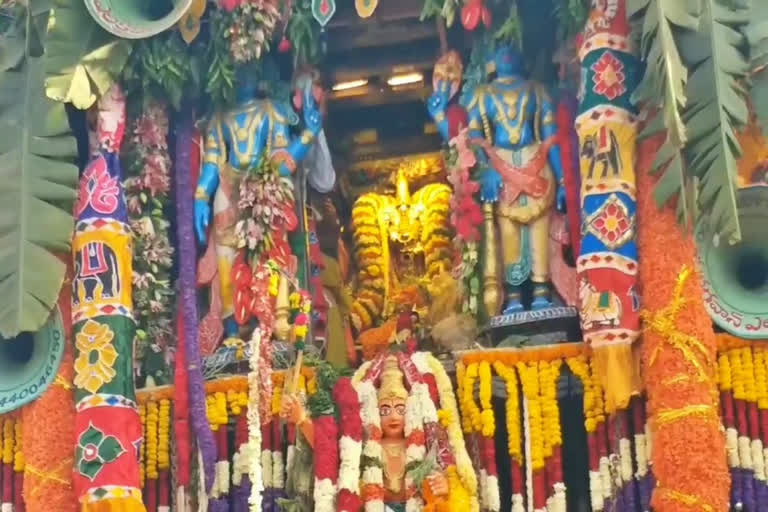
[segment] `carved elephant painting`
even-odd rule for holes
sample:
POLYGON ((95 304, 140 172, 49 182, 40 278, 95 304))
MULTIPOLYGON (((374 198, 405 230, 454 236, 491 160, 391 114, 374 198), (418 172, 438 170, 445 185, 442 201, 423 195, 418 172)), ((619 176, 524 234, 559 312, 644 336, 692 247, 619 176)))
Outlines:
POLYGON ((74 264, 75 268, 75 278, 73 283, 75 304, 79 304, 81 300, 87 303, 108 299, 119 299, 122 289, 117 257, 114 250, 107 244, 97 241, 93 241, 86 244, 76 252, 74 264))
POLYGON ((580 153, 581 158, 589 160, 589 170, 587 175, 587 179, 592 180, 597 166, 602 164, 602 169, 601 178, 607 178, 609 170, 613 177, 620 176, 622 168, 622 163, 619 144, 615 133, 612 130, 603 127, 595 134, 586 135, 583 140, 580 153))

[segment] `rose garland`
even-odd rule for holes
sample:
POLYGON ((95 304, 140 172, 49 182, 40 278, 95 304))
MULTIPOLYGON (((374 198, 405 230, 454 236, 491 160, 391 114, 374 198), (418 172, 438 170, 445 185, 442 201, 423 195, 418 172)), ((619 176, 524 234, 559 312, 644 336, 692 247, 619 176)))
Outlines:
POLYGON ((229 40, 230 52, 235 61, 241 63, 260 59, 263 54, 269 51, 270 43, 274 31, 280 16, 278 2, 274 0, 218 0, 218 5, 220 9, 216 14, 221 18, 220 22, 226 26, 226 36, 229 40))
POLYGON ((456 233, 454 243, 459 260, 456 265, 455 271, 464 288, 462 308, 463 313, 476 314, 478 310, 480 287, 478 243, 480 239, 480 226, 483 221, 483 213, 475 197, 480 185, 470 177, 470 170, 476 166, 476 158, 473 149, 469 147, 468 129, 464 129, 449 142, 449 150, 445 159, 447 164, 447 178, 453 189, 451 200, 451 223, 456 233))
POLYGON ((122 161, 127 177, 124 182, 126 202, 134 241, 133 258, 133 293, 134 315, 137 324, 136 337, 136 357, 142 360, 143 373, 162 385, 171 379, 169 363, 172 355, 173 322, 172 299, 174 294, 171 282, 171 270, 174 250, 169 239, 170 222, 165 217, 169 201, 171 164, 167 141, 169 126, 166 104, 154 101, 143 107, 141 114, 133 124, 126 149, 122 154, 122 161))
POLYGON ((317 455, 314 461, 314 494, 315 510, 321 512, 333 512, 336 508, 336 497, 339 474, 340 453, 338 440, 339 432, 339 426, 337 422, 337 406, 333 397, 333 390, 338 380, 338 376, 333 368, 329 364, 325 363, 316 369, 317 389, 308 402, 313 420, 314 432, 314 450, 317 455))
POLYGON ((363 428, 360 412, 361 402, 359 395, 348 378, 341 378, 337 383, 334 389, 334 399, 339 409, 339 420, 341 435, 339 442, 340 463, 338 481, 337 512, 356 512, 361 509, 362 501, 359 493, 360 461, 362 452, 363 428))
POLYGON ((238 247, 247 248, 257 254, 266 253, 279 242, 295 215, 293 211, 294 194, 292 180, 288 177, 280 176, 276 165, 268 158, 263 158, 257 166, 240 180, 238 207, 241 217, 235 226, 238 247))

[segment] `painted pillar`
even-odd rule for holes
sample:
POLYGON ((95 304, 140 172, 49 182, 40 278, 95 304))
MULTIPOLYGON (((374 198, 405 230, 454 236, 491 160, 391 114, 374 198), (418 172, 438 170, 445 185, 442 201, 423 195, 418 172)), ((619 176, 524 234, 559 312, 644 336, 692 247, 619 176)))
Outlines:
POLYGON ((91 142, 91 160, 81 176, 78 202, 75 208, 76 227, 73 241, 74 273, 72 296, 72 321, 74 333, 75 435, 74 479, 75 493, 81 503, 81 512, 144 512, 139 477, 138 452, 142 439, 141 426, 136 404, 133 377, 133 348, 135 325, 132 313, 132 234, 128 221, 122 186, 119 153, 125 127, 125 97, 116 85, 101 98, 94 116, 96 123, 91 142))
POLYGON ((581 84, 576 129, 579 137, 581 224, 581 245, 577 262, 581 319, 584 340, 593 348, 597 373, 605 390, 606 410, 610 413, 627 408, 632 394, 640 391, 637 363, 632 353, 632 345, 639 335, 639 297, 637 288, 636 203, 635 150, 637 129, 636 114, 629 98, 639 81, 639 61, 631 54, 629 28, 626 18, 625 0, 604 0, 594 3, 587 25, 580 39, 581 84))

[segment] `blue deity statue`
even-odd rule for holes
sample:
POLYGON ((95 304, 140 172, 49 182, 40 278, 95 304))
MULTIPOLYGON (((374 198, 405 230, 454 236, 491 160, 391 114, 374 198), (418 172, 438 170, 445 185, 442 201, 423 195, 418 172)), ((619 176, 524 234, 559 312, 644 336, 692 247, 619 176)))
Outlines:
MULTIPOLYGON (((513 46, 502 46, 495 51, 491 64, 497 76, 489 83, 479 85, 463 93, 461 103, 468 115, 468 128, 471 144, 481 149, 477 153, 480 168, 473 177, 479 182, 484 214, 484 242, 483 299, 488 315, 496 314, 500 307, 499 289, 501 278, 499 269, 503 269, 503 279, 507 290, 504 314, 522 311, 521 286, 529 279, 533 285, 533 298, 531 308, 535 310, 551 307, 549 263, 549 219, 553 205, 564 210, 565 196, 560 150, 555 141, 557 129, 553 103, 543 86, 527 79, 521 53, 513 46), (500 244, 496 245, 497 232, 500 236, 500 244)), ((448 69, 443 61, 443 68, 435 67, 435 91, 428 101, 428 109, 444 139, 449 140, 449 130, 446 109, 461 73, 455 67, 448 69)))
POLYGON ((237 325, 233 317, 233 288, 231 273, 237 250, 235 227, 238 220, 239 181, 246 172, 258 165, 262 158, 268 157, 279 163, 280 174, 288 177, 305 157, 322 129, 322 116, 309 87, 303 91, 303 112, 304 130, 293 138, 289 129, 299 123, 299 117, 288 102, 259 97, 259 83, 256 75, 243 68, 237 76, 236 105, 231 110, 219 113, 210 121, 205 138, 203 164, 195 195, 195 228, 199 242, 204 244, 213 209, 212 242, 215 246, 218 269, 221 308, 227 336, 236 337, 237 325))

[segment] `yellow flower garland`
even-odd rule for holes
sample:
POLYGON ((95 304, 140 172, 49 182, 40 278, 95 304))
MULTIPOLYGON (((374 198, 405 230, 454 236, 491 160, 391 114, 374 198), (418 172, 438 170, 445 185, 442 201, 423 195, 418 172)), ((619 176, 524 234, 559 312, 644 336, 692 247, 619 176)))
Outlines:
POLYGON ((273 378, 273 392, 271 405, 272 413, 276 418, 280 413, 282 398, 284 391, 284 387, 285 383, 283 378, 273 378))
POLYGON ((474 384, 475 380, 478 376, 479 369, 477 363, 471 363, 466 369, 464 379, 461 401, 462 416, 468 418, 470 430, 466 433, 479 432, 482 430, 482 425, 481 412, 474 400, 474 384))
POLYGON ((562 435, 560 421, 560 417, 557 400, 557 382, 562 361, 558 360, 554 360, 550 362, 546 361, 539 361, 540 392, 542 399, 542 417, 544 429, 544 453, 545 457, 551 457, 553 452, 553 447, 562 445, 562 435))
MULTIPOLYGON (((143 489, 145 483, 146 473, 146 463, 145 459, 146 441, 141 444, 139 452, 140 485, 143 489)), ((138 407, 142 432, 142 439, 147 440, 146 413, 146 404, 139 404, 138 407)))
POLYGON ((517 363, 517 368, 522 383, 523 391, 527 401, 530 432, 531 460, 531 466, 534 472, 545 468, 544 451, 544 440, 542 412, 542 405, 540 397, 538 368, 538 364, 534 362, 528 364, 522 363, 517 363))
POLYGON ((733 393, 735 399, 740 400, 746 400, 746 389, 740 351, 739 349, 730 349, 728 354, 731 370, 733 393))
POLYGON ((218 391, 214 393, 206 396, 206 412, 211 428, 214 432, 218 431, 219 427, 228 423, 227 401, 226 394, 222 391, 218 391))
POLYGON ((719 353, 718 360, 718 380, 719 386, 722 391, 732 391, 732 372, 727 352, 719 353))
POLYGON ((756 398, 759 409, 768 409, 768 385, 766 369, 766 353, 764 347, 754 347, 754 367, 755 389, 756 398))
POLYGON ((158 443, 158 469, 162 471, 170 470, 170 401, 167 399, 162 399, 159 404, 158 443))
POLYGON ((15 437, 14 448, 14 471, 18 473, 24 472, 25 467, 25 461, 22 442, 23 432, 23 425, 20 418, 15 421, 14 430, 15 437))
POLYGON ((754 366, 753 362, 752 351, 750 347, 745 347, 741 349, 741 355, 744 375, 745 401, 753 403, 757 401, 756 397, 754 375, 754 366))
POLYGON ((247 406, 248 400, 246 391, 240 391, 233 389, 229 389, 226 393, 227 406, 232 415, 237 416, 241 414, 243 409, 247 406))
POLYGON ((459 403, 459 408, 461 412, 461 427, 464 434, 470 434, 472 431, 471 421, 469 415, 469 411, 466 409, 464 399, 464 384, 466 373, 466 368, 463 362, 459 361, 456 366, 457 371, 456 375, 457 383, 457 395, 459 403))
POLYGON ((478 371, 480 383, 479 397, 482 410, 480 414, 481 430, 483 436, 488 437, 493 437, 495 430, 495 420, 491 402, 492 394, 492 377, 490 364, 486 361, 482 361, 479 365, 478 371))
POLYGON ((152 401, 147 403, 147 416, 146 423, 147 427, 146 436, 146 478, 152 480, 158 479, 158 432, 159 414, 157 402, 152 401))
POLYGON ((2 460, 4 464, 12 464, 13 462, 14 431, 14 423, 12 419, 6 418, 3 423, 3 441, 2 460))
POLYGON ((495 372, 505 380, 507 394, 506 407, 506 423, 508 435, 508 450, 510 457, 519 462, 523 461, 522 450, 522 439, 520 425, 520 414, 518 382, 517 375, 514 368, 509 368, 500 361, 493 362, 495 372))

